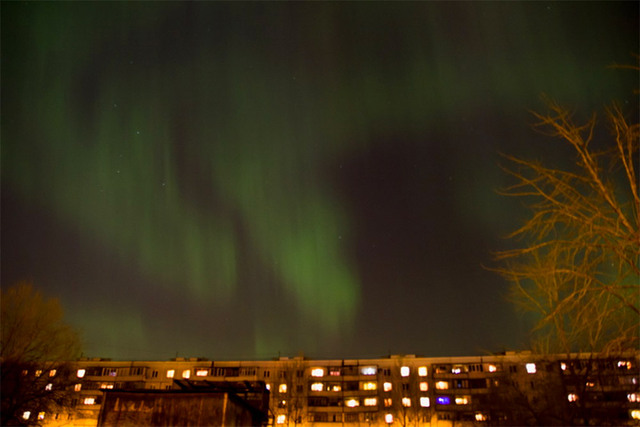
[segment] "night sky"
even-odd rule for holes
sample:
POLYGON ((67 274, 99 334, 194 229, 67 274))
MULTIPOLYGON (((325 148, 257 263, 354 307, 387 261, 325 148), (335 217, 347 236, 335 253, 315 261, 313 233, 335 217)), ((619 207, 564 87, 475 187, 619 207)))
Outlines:
POLYGON ((352 358, 411 352, 428 356, 471 355, 524 347, 527 323, 507 300, 507 282, 489 270, 493 251, 513 245, 503 237, 524 221, 526 212, 520 201, 501 198, 496 191, 510 182, 499 168, 501 152, 551 162, 564 162, 569 152, 558 142, 533 131, 530 110, 544 110, 543 92, 583 117, 613 99, 630 104, 638 74, 607 67, 615 63, 632 63, 638 47, 638 2, 353 3, 3 2, 2 11, 2 287, 26 278, 48 295, 60 298, 68 321, 84 333, 85 355, 129 359, 165 359, 177 356, 200 356, 216 359, 251 359, 303 353, 311 357, 352 358))

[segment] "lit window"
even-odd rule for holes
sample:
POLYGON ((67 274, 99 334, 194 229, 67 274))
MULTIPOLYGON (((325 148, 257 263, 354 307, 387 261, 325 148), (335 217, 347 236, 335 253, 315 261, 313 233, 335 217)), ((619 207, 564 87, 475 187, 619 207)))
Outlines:
POLYGON ((411 399, 408 397, 403 397, 402 400, 402 405, 405 407, 410 407, 411 405, 411 399))
POLYGON ((478 421, 486 421, 487 419, 486 415, 482 413, 476 413, 475 416, 475 420, 478 421))
POLYGON ((384 405, 385 407, 389 407, 392 406, 392 399, 390 398, 385 398, 384 401, 384 405))
POLYGON ((329 373, 331 377, 332 376, 340 376, 340 369, 338 368, 331 368, 329 373))
POLYGON ((636 409, 633 410, 632 409, 630 414, 632 419, 639 420, 640 420, 640 410, 636 409))
POLYGON ((496 372, 497 370, 497 369, 496 365, 491 364, 489 365, 488 366, 488 371, 491 372, 496 372))
POLYGON ((590 388, 595 387, 595 382, 593 381, 587 381, 585 385, 590 388))
POLYGON ((392 383, 390 382, 385 382, 383 385, 383 390, 386 392, 388 392, 392 390, 392 383))
POLYGON ((38 420, 44 420, 45 416, 45 412, 39 412, 38 415, 38 420))
POLYGON ((50 377, 54 377, 56 375, 57 371, 56 369, 53 369, 49 371, 49 375, 50 377))
POLYGON ((364 405, 367 406, 376 406, 377 404, 377 398, 373 397, 374 398, 365 398, 364 401, 364 405))
POLYGON ((190 379, 190 370, 183 370, 182 374, 182 378, 188 379, 189 377, 190 379))
POLYGON ((100 389, 112 389, 114 388, 114 384, 112 383, 103 383, 100 385, 100 389))
POLYGON ((351 398, 347 400, 345 404, 348 407, 355 407, 359 406, 359 402, 358 399, 354 398, 351 398))
POLYGON ((323 368, 313 368, 311 371, 311 376, 314 377, 323 377, 325 372, 323 368))
POLYGON ((634 393, 630 393, 626 395, 628 396, 627 397, 629 402, 640 402, 640 396, 637 395, 639 394, 634 393))
POLYGON ((562 369, 563 371, 567 369, 567 367, 566 363, 562 362, 560 364, 561 371, 562 369))
POLYGON ((569 402, 574 402, 578 400, 578 396, 576 394, 572 393, 571 393, 569 394, 568 394, 567 398, 569 402))
POLYGON ((201 377, 207 376, 208 374, 208 369, 199 369, 197 370, 196 371, 196 376, 201 377))
POLYGON ((377 370, 375 366, 368 366, 366 367, 362 367, 361 370, 361 374, 364 375, 376 375, 377 371, 377 370))
POLYGON ((631 369, 631 362, 627 361, 618 361, 618 365, 617 363, 618 368, 622 368, 631 369))
POLYGON ((425 366, 420 366, 418 369, 418 375, 422 377, 427 376, 427 367, 425 366))
POLYGON ((283 384, 285 383, 281 384, 280 384, 278 389, 279 393, 286 393, 287 391, 287 384, 283 384))
POLYGON ((460 374, 462 372, 462 368, 460 366, 457 366, 453 367, 451 372, 454 374, 460 374))
POLYGON ((410 375, 410 368, 407 366, 403 366, 400 368, 400 372, 402 377, 406 377, 410 375))
POLYGON ((373 382, 364 382, 366 383, 362 383, 362 389, 365 390, 376 390, 377 388, 377 383, 373 382))
POLYGON ((458 405, 466 405, 469 403, 470 397, 468 396, 457 396, 455 399, 455 403, 458 405))
POLYGON ((82 386, 82 384, 78 383, 79 384, 75 384, 74 389, 76 391, 80 391, 82 386))
POLYGON ((77 377, 79 378, 83 378, 84 377, 86 372, 85 369, 78 369, 77 373, 77 377))
POLYGON ((45 387, 46 392, 47 391, 51 391, 53 386, 53 384, 52 383, 48 383, 45 387))
POLYGON ((440 405, 449 405, 450 403, 450 398, 447 396, 441 396, 437 397, 437 403, 440 405))
POLYGON ((331 391, 336 392, 340 392, 341 390, 341 386, 337 384, 335 384, 331 386, 331 391))
POLYGON ((393 415, 389 413, 385 414, 385 422, 388 424, 392 424, 393 422, 393 415))
POLYGON ((174 378, 175 374, 175 370, 168 370, 166 376, 168 378, 174 378))
POLYGON ((420 397, 420 406, 423 407, 429 407, 430 405, 430 398, 428 397, 420 397))
POLYGON ((22 416, 23 419, 28 420, 30 418, 31 412, 29 411, 25 411, 22 416))
POLYGON ((36 370, 35 372, 35 376, 38 377, 42 375, 42 370, 36 370))
POLYGON ((311 385, 311 389, 312 391, 316 391, 320 392, 323 391, 323 383, 319 382, 317 382, 312 384, 311 385))
POLYGON ((266 385, 266 389, 270 391, 271 389, 271 384, 267 383, 266 385))
POLYGON ((536 364, 534 363, 528 363, 524 366, 526 367, 526 371, 530 374, 532 374, 536 373, 536 364))
POLYGON ((428 391, 428 383, 426 382, 420 382, 419 387, 420 391, 428 391))
POLYGON ((285 424, 286 420, 286 415, 282 414, 281 414, 276 417, 276 423, 279 424, 285 424))
POLYGON ((435 383, 435 388, 439 390, 445 390, 449 388, 449 383, 446 381, 439 381, 435 383))
POLYGON ((94 405, 95 403, 95 397, 86 397, 83 401, 84 404, 87 405, 94 405))

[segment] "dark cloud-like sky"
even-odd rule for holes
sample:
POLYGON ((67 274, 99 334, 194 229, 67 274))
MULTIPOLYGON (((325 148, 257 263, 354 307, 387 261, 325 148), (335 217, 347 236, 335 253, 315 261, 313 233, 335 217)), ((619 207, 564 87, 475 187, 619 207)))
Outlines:
POLYGON ((526 325, 507 300, 506 282, 482 266, 491 265, 491 252, 511 244, 502 238, 526 218, 521 202, 504 199, 495 191, 509 183, 499 168, 501 152, 549 161, 563 161, 568 151, 531 129, 530 109, 544 109, 540 96, 544 92, 583 117, 614 99, 628 104, 638 75, 608 65, 631 62, 638 51, 638 2, 247 3, 115 2, 11 2, 2 6, 2 287, 24 279, 62 302, 68 320, 84 333, 86 355, 132 359, 162 359, 180 355, 246 359, 303 353, 315 357, 367 357, 395 353, 415 353, 433 356, 474 354, 521 347, 526 341, 526 325))

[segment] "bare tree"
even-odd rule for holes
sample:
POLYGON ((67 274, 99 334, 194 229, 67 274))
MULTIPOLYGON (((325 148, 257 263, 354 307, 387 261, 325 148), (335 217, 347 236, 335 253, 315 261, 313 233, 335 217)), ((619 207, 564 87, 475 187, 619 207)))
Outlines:
POLYGON ((68 405, 72 376, 70 362, 79 356, 80 341, 76 332, 63 322, 63 312, 57 299, 46 299, 28 283, 20 283, 1 292, 1 321, 2 327, 0 349, 2 406, 1 425, 39 424, 46 417, 50 417, 59 407, 68 405))
POLYGON ((508 237, 523 239, 524 247, 498 252, 497 258, 502 264, 496 270, 512 283, 514 300, 525 310, 536 314, 537 322, 533 330, 534 350, 541 352, 616 352, 637 348, 639 344, 640 295, 640 199, 638 191, 638 147, 639 125, 625 116, 621 108, 615 103, 605 109, 605 123, 609 125, 610 136, 599 137, 596 113, 582 124, 575 123, 569 110, 548 99, 549 113, 532 113, 539 121, 536 126, 547 135, 558 138, 573 149, 576 157, 573 167, 567 168, 545 166, 539 162, 507 156, 508 166, 502 168, 515 179, 515 184, 505 189, 502 194, 530 201, 531 217, 508 237))

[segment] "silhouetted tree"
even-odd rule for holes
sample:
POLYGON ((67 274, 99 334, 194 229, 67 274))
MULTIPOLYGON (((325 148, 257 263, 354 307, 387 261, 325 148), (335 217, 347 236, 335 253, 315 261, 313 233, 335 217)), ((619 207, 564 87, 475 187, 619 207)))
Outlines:
POLYGON ((637 348, 639 344, 640 296, 640 198, 638 188, 638 149, 639 127, 636 117, 630 120, 615 102, 605 109, 605 123, 609 126, 610 136, 596 137, 596 113, 583 124, 574 122, 569 110, 548 99, 549 112, 544 114, 534 113, 540 130, 570 146, 576 157, 572 168, 553 167, 507 155, 508 165, 503 169, 515 179, 515 184, 505 189, 503 194, 530 202, 531 217, 509 237, 524 239, 525 245, 517 249, 501 251, 496 255, 503 265, 496 270, 512 283, 514 299, 524 310, 536 314, 537 322, 533 330, 534 350, 541 352, 617 352, 637 348))
POLYGON ((45 298, 29 284, 22 282, 1 292, 1 340, 0 345, 1 381, 1 425, 40 424, 43 418, 51 416, 59 407, 68 405, 73 380, 70 363, 80 355, 80 341, 77 333, 63 322, 63 313, 58 300, 53 298, 45 298))

